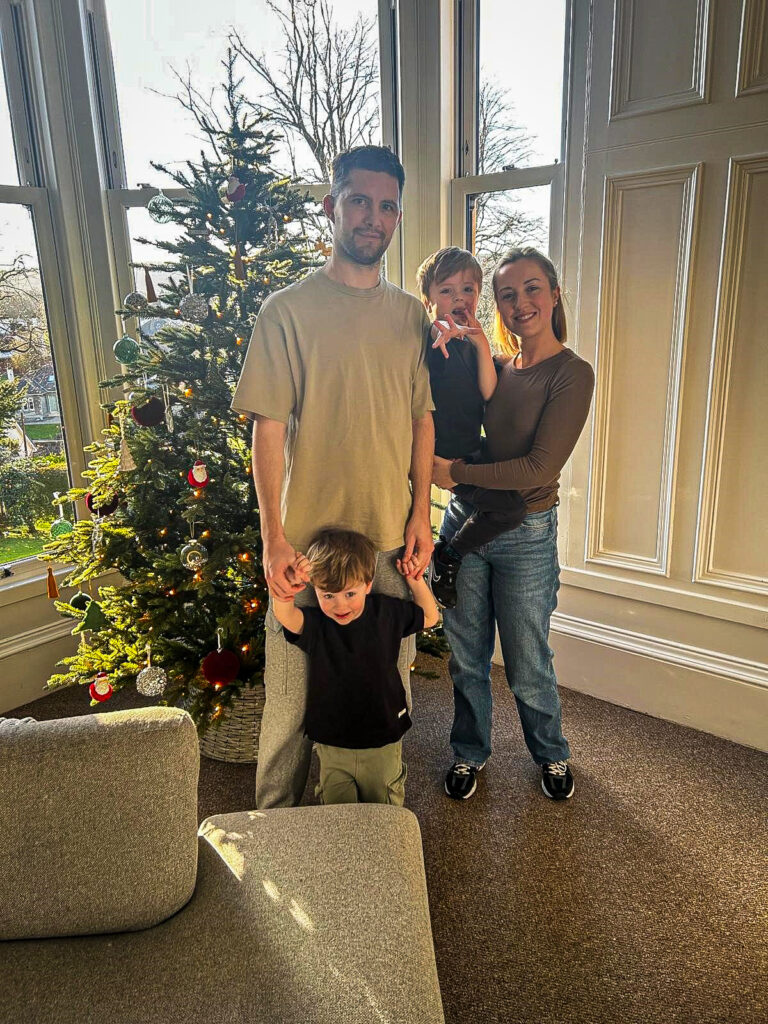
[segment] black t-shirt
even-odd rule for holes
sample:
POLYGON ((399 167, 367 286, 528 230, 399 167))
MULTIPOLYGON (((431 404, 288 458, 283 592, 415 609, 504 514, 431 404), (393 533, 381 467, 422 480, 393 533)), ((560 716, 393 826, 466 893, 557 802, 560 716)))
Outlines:
POLYGON ((435 426, 435 452, 442 458, 465 458, 479 451, 481 447, 481 434, 485 405, 478 383, 478 363, 476 350, 468 340, 452 339, 446 345, 450 358, 445 358, 441 350, 428 347, 428 364, 432 394, 435 409, 433 414, 435 426))
POLYGON ((357 749, 382 746, 399 740, 411 724, 406 705, 405 693, 397 665, 401 639, 424 629, 424 611, 413 602, 378 594, 367 596, 361 617, 341 626, 318 608, 303 608, 304 622, 302 633, 298 635, 284 629, 286 639, 308 653, 309 671, 305 731, 309 739, 329 745, 357 749))

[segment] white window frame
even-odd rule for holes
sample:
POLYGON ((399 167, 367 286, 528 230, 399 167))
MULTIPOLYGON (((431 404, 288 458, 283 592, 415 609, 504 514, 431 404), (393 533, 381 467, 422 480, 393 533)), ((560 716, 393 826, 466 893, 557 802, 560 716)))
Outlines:
POLYGON ((451 182, 451 209, 450 234, 453 244, 471 249, 470 222, 471 200, 476 195, 550 185, 549 253, 554 263, 562 268, 564 249, 564 213, 566 189, 566 172, 569 137, 569 102, 572 85, 572 60, 574 0, 567 0, 563 63, 563 86, 560 159, 555 163, 484 174, 477 174, 477 110, 479 90, 480 0, 455 0, 456 48, 456 91, 457 99, 455 176, 451 182))
MULTIPOLYGON (((30 3, 17 0, 0 0, 0 27, 5 85, 7 91, 14 148, 21 184, 0 185, 0 206, 23 206, 31 213, 47 322, 55 370, 70 479, 75 483, 86 466, 83 448, 89 438, 83 427, 79 385, 76 374, 75 341, 66 309, 51 200, 51 190, 44 185, 51 175, 46 162, 43 105, 36 69, 42 65, 30 3)), ((34 556, 12 562, 14 584, 43 576, 46 570, 34 556)))

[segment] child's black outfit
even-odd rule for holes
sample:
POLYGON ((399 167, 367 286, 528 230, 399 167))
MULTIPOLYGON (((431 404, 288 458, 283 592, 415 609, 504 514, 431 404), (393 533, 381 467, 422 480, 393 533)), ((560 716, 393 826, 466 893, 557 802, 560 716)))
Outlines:
POLYGON ((318 608, 302 608, 304 622, 301 635, 283 628, 287 640, 308 653, 309 663, 305 734, 319 745, 320 781, 318 788, 324 803, 349 802, 385 802, 403 805, 405 773, 402 763, 401 738, 412 724, 398 667, 401 639, 424 629, 424 612, 416 603, 377 593, 367 595, 361 616, 341 626, 318 608))
MULTIPOLYGON (((428 348, 428 364, 433 400, 435 407, 434 416, 437 456, 450 459, 461 458, 468 462, 480 462, 481 434, 485 405, 478 383, 478 362, 476 350, 469 341, 452 338, 447 344, 448 358, 438 349, 428 348)), ((503 533, 519 526, 526 514, 526 504, 518 491, 490 489, 457 483, 452 492, 476 509, 454 536, 436 549, 433 592, 444 605, 440 592, 441 571, 452 577, 454 586, 459 561, 462 556, 481 547, 503 533)))

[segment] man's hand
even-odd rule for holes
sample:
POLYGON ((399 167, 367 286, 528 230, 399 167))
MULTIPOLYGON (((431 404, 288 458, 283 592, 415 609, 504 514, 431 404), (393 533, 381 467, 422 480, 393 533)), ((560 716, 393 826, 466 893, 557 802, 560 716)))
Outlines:
POLYGON ((427 516, 413 515, 407 523, 405 533, 405 548, 401 562, 405 565, 412 567, 412 572, 408 574, 417 579, 421 578, 430 561, 434 548, 434 544, 430 522, 427 516))
POLYGON ((291 600, 295 594, 305 589, 305 583, 302 579, 302 573, 297 571, 296 564, 299 553, 283 538, 282 540, 270 543, 264 542, 264 554, 263 561, 266 581, 269 588, 273 594, 283 601, 291 600))

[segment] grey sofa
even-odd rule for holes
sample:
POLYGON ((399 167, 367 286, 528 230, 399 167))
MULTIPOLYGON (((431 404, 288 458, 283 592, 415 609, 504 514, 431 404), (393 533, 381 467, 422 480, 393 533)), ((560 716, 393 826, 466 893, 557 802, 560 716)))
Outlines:
POLYGON ((414 815, 403 809, 376 804, 244 812, 210 817, 197 830, 196 807, 199 758, 196 731, 187 713, 175 709, 149 708, 46 722, 0 721, 0 1023, 18 1024, 178 1024, 185 1021, 344 1024, 443 1024, 418 826, 414 815))

